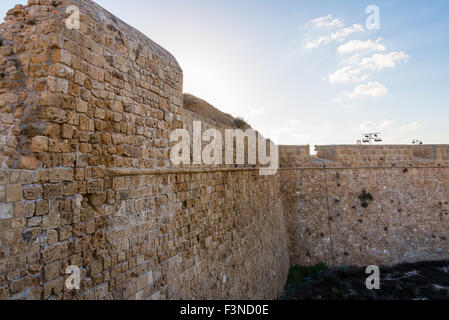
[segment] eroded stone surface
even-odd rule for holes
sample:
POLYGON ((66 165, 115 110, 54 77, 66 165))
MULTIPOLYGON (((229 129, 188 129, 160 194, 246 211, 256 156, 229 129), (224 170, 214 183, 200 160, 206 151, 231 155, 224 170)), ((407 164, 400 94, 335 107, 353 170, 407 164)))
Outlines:
POLYGON ((318 158, 308 155, 306 148, 299 146, 280 147, 281 165, 285 170, 281 170, 281 183, 284 212, 289 243, 290 258, 292 265, 312 265, 322 261, 330 265, 386 265, 427 260, 443 260, 449 257, 449 243, 446 234, 449 227, 449 187, 448 183, 449 171, 449 145, 409 146, 381 146, 318 146, 318 158))
POLYGON ((1 127, 0 174, 0 299, 223 299, 276 298, 285 284, 289 264, 311 264, 322 260, 331 264, 370 264, 448 258, 449 244, 446 234, 449 225, 448 214, 449 148, 445 146, 384 146, 380 147, 336 146, 318 147, 318 158, 310 156, 308 146, 280 146, 281 169, 277 175, 262 177, 257 170, 235 170, 232 164, 215 171, 145 172, 139 169, 171 168, 169 136, 172 130, 183 127, 192 132, 192 121, 201 121, 204 129, 217 127, 222 133, 231 123, 206 118, 203 114, 182 110, 182 71, 174 58, 165 50, 91 1, 59 0, 30 0, 27 6, 20 5, 9 11, 4 23, 0 25, 0 123, 1 127), (82 275, 81 290, 73 291, 64 288, 65 270, 68 265, 80 266, 82 275), (70 30, 65 27, 66 7, 77 4, 81 12, 80 30, 70 30), (366 206, 361 205, 360 194, 367 196, 366 206))
POLYGON ((91 1, 45 0, 30 0, 27 6, 18 5, 10 11, 0 29, 0 121, 1 125, 0 176, 0 299, 220 299, 275 298, 283 287, 289 267, 286 240, 279 191, 279 176, 260 177, 257 171, 130 175, 112 176, 108 169, 170 168, 169 137, 172 130, 183 126, 183 119, 182 70, 172 55, 149 39, 91 1), (81 290, 72 291, 64 287, 65 269, 70 265, 80 266, 82 275, 81 290), (80 30, 70 30, 65 27, 66 9, 70 4, 80 7, 80 30))

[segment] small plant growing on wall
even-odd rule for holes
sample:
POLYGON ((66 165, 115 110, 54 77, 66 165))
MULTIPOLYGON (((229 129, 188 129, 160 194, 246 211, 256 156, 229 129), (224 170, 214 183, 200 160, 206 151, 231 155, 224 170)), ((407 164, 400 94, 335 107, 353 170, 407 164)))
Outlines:
POLYGON ((367 208, 369 205, 374 199, 372 195, 368 192, 366 190, 362 190, 362 191, 358 198, 361 202, 361 206, 364 208, 367 208))
POLYGON ((247 121, 242 118, 244 117, 237 117, 234 122, 237 128, 242 129, 247 128, 245 127, 249 127, 249 124, 246 122, 247 121))
POLYGON ((320 275, 322 273, 328 270, 328 266, 324 263, 323 262, 319 262, 319 263, 313 266, 294 266, 290 269, 288 277, 287 282, 288 285, 292 285, 300 283, 314 276, 320 275))

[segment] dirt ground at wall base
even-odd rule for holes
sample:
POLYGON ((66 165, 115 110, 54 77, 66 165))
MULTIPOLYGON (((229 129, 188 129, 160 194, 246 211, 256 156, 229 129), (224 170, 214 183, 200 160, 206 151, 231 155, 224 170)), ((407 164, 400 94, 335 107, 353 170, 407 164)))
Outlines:
POLYGON ((368 290, 365 283, 370 274, 366 274, 366 267, 345 267, 330 269, 324 272, 305 278, 302 282, 295 284, 288 284, 281 295, 281 300, 443 300, 449 300, 449 261, 438 261, 434 262, 428 262, 410 263, 392 266, 380 267, 380 290, 368 290))

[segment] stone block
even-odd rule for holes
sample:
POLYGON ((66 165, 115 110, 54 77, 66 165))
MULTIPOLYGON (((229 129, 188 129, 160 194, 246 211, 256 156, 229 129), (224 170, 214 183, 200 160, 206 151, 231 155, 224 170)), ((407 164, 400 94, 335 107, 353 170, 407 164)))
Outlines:
POLYGON ((93 206, 98 206, 104 204, 106 201, 106 193, 104 192, 96 192, 94 193, 89 195, 89 203, 93 206))
POLYGON ((30 151, 34 153, 38 153, 47 152, 48 150, 48 138, 43 136, 36 136, 32 138, 31 142, 30 151))
POLYGON ((74 170, 70 168, 54 168, 49 170, 49 182, 54 182, 73 181, 74 179, 74 170))
POLYGON ((42 187, 39 185, 33 185, 29 186, 25 186, 23 190, 24 198, 24 199, 29 200, 35 200, 39 199, 42 195, 43 191, 42 187))
POLYGON ((14 184, 16 185, 7 185, 6 188, 6 201, 9 202, 14 202, 21 201, 22 199, 23 194, 22 191, 22 185, 18 184, 14 184))
POLYGON ((41 165, 40 161, 39 161, 32 157, 23 156, 19 159, 19 163, 18 165, 19 169, 34 170, 38 169, 40 166, 41 165))
POLYGON ((14 216, 14 205, 11 203, 0 203, 0 220, 7 219, 12 219, 14 216))

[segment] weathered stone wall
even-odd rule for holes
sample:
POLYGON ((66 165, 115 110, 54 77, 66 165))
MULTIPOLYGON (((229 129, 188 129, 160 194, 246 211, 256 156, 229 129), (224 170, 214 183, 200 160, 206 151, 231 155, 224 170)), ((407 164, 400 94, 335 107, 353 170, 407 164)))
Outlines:
MULTIPOLYGON (((181 167, 188 168, 224 167, 233 168, 235 165, 226 165, 224 161, 225 149, 225 130, 233 128, 222 123, 220 123, 205 117, 195 112, 183 109, 182 120, 183 124, 183 128, 188 131, 190 136, 191 142, 193 141, 193 122, 201 122, 201 138, 203 133, 207 130, 211 129, 215 129, 219 131, 221 135, 222 141, 221 151, 222 153, 222 162, 220 165, 212 164, 207 164, 203 162, 200 164, 194 164, 193 157, 194 150, 193 147, 193 143, 190 144, 190 164, 186 165, 182 164, 181 167)), ((201 141, 201 148, 200 152, 211 142, 201 141)))
POLYGON ((449 160, 449 146, 445 145, 340 145, 336 146, 316 146, 317 156, 319 158, 337 162, 341 166, 347 167, 374 166, 388 166, 416 164, 424 165, 427 163, 431 165, 440 164, 447 164, 449 160))
POLYGON ((185 171, 171 167, 169 136, 173 129, 182 128, 182 71, 173 57, 165 50, 91 1, 30 0, 28 6, 17 6, 9 12, 0 29, 1 46, 0 113, 1 126, 0 175, 0 299, 127 299, 276 298, 285 283, 289 264, 279 189, 279 176, 260 177, 257 170, 241 170, 185 171), (64 289, 65 270, 68 265, 80 266, 82 273, 81 290, 69 291, 64 289), (81 9, 81 25, 79 30, 70 30, 65 27, 66 7, 74 4, 81 9))
POLYGON ((191 131, 194 119, 202 122, 203 129, 218 128, 221 132, 230 127, 182 108, 182 71, 174 58, 165 50, 91 1, 65 0, 30 0, 28 6, 15 6, 0 29, 0 299, 234 299, 275 298, 283 287, 290 264, 311 264, 321 261, 334 265, 351 264, 360 265, 449 258, 449 242, 446 234, 449 226, 448 180, 449 176, 449 146, 317 146, 318 157, 311 157, 308 146, 280 146, 281 168, 276 176, 260 176, 258 168, 249 165, 173 167, 169 157, 171 131, 183 127, 191 131), (68 265, 80 266, 82 273, 81 290, 69 291, 63 287, 68 265), (66 7, 73 4, 81 9, 81 25, 79 30, 66 29, 66 7))
POLYGON ((310 162, 299 167, 292 161, 293 157, 281 159, 282 166, 281 177, 282 192, 289 243, 291 264, 307 265, 323 261, 333 265, 350 265, 393 264, 408 261, 449 259, 449 242, 447 234, 449 227, 449 162, 445 156, 448 146, 440 146, 340 146, 318 147, 318 156, 327 156, 328 159, 312 158, 310 162), (421 157, 427 154, 427 159, 421 157))
POLYGON ((175 59, 166 51, 138 32, 90 1, 30 1, 27 7, 17 6, 9 12, 0 32, 2 40, 2 66, 12 66, 3 72, 2 89, 5 93, 1 99, 4 121, 12 126, 8 153, 3 152, 3 167, 18 168, 34 160, 23 161, 24 157, 35 157, 44 167, 91 168, 112 167, 165 167, 170 165, 168 158, 168 137, 173 128, 181 127, 182 97, 182 72, 175 59), (65 7, 74 3, 81 9, 81 21, 80 30, 71 30, 65 27, 65 7))
MULTIPOLYGON (((227 121, 219 122, 206 117, 203 115, 189 110, 183 109, 182 118, 183 126, 189 133, 192 140, 193 134, 193 122, 201 122, 201 131, 203 135, 206 130, 212 129, 216 130, 220 133, 221 141, 221 151, 222 155, 220 164, 214 164, 208 165, 203 162, 199 165, 193 164, 193 144, 191 144, 190 151, 190 165, 180 165, 184 167, 196 168, 200 167, 205 168, 211 167, 230 168, 240 168, 267 167, 267 165, 261 164, 258 157, 256 157, 256 165, 250 163, 248 153, 250 138, 246 134, 253 134, 254 139, 254 143, 253 147, 257 156, 259 147, 257 139, 265 139, 259 132, 248 126, 244 128, 239 128, 235 125, 228 125, 232 123, 228 118, 227 121), (233 137, 232 140, 232 156, 233 160, 231 164, 226 164, 225 160, 227 139, 226 131, 231 131, 234 135, 238 132, 242 133, 243 138, 233 137), (236 164, 238 155, 243 157, 243 163, 236 164), (239 142, 243 141, 243 148, 239 147, 239 142)), ((265 143, 266 150, 265 155, 270 156, 270 141, 268 137, 265 143)), ((201 147, 203 151, 212 141, 202 141, 201 147)), ((207 114, 207 108, 203 108, 202 112, 207 114)), ((306 150, 303 150, 304 155, 306 150)))
POLYGON ((305 165, 309 165, 311 160, 310 151, 310 145, 305 146, 287 145, 280 145, 279 148, 280 167, 283 168, 302 167, 305 165))
POLYGON ((35 191, 43 191, 34 185, 42 172, 2 170, 1 233, 2 237, 0 275, 2 281, 1 298, 56 299, 138 299, 142 298, 167 299, 256 299, 270 299, 278 295, 284 283, 289 265, 279 191, 279 176, 261 177, 256 170, 170 173, 148 173, 136 175, 135 171, 111 171, 111 179, 106 179, 108 194, 113 192, 115 200, 104 205, 92 207, 82 194, 74 199, 41 194, 38 201, 25 200, 35 191), (63 290, 64 272, 68 264, 82 267, 82 289, 75 292, 63 290))

